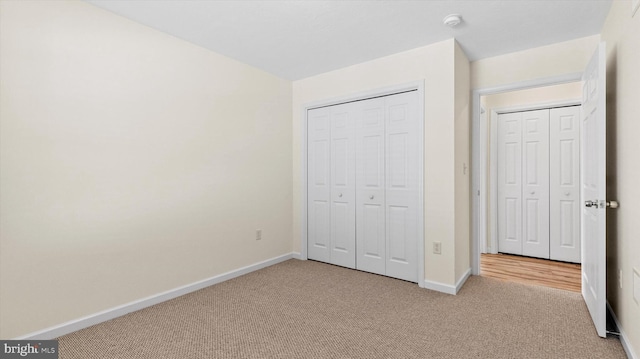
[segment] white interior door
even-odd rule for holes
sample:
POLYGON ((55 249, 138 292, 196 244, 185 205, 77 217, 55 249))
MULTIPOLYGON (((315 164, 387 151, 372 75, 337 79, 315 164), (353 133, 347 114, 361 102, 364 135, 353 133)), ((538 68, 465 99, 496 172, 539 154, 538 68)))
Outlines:
POLYGON ((418 282, 417 235, 419 198, 418 167, 418 139, 419 133, 417 109, 418 95, 416 91, 404 93, 385 97, 386 122, 385 153, 386 253, 386 275, 414 282, 418 282))
POLYGON ((522 112, 522 192, 522 222, 523 232, 522 255, 549 259, 549 109, 542 110, 522 112))
POLYGON ((586 303, 599 336, 606 337, 606 207, 605 203, 606 187, 606 76, 605 44, 601 43, 589 63, 583 75, 583 90, 581 154, 581 174, 582 194, 581 199, 584 204, 582 208, 582 270, 582 294, 586 303))
POLYGON ((555 108, 550 110, 550 165, 550 238, 549 259, 579 263, 581 259, 580 230, 580 214, 581 210, 579 181, 580 175, 580 105, 571 107, 555 108))
POLYGON ((330 107, 331 169, 331 205, 330 212, 331 216, 330 225, 331 236, 330 243, 331 248, 330 263, 351 268, 355 268, 356 258, 355 249, 356 245, 355 210, 355 110, 353 102, 330 107))
POLYGON ((356 149, 356 225, 357 269, 383 275, 385 274, 386 248, 385 234, 386 230, 385 221, 385 119, 385 98, 377 98, 358 102, 356 121, 357 132, 356 149))
POLYGON ((309 109, 307 116, 308 120, 307 130, 308 134, 308 171, 307 196, 308 245, 307 254, 308 258, 325 262, 330 262, 330 197, 331 193, 330 184, 330 108, 309 109))
POLYGON ((521 113, 509 113, 498 115, 498 162, 497 166, 498 172, 498 248, 500 252, 521 255, 522 251, 522 167, 521 159, 522 155, 522 144, 521 113))

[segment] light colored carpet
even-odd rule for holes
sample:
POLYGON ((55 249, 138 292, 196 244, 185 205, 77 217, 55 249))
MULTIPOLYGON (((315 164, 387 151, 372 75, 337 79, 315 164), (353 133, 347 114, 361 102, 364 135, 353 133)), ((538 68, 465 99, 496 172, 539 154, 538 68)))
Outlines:
POLYGON ((537 287, 480 277, 471 277, 456 297, 420 288, 412 283, 311 261, 291 260, 59 338, 60 359, 217 358, 579 358, 627 358, 618 339, 597 337, 580 294, 549 288, 537 287))

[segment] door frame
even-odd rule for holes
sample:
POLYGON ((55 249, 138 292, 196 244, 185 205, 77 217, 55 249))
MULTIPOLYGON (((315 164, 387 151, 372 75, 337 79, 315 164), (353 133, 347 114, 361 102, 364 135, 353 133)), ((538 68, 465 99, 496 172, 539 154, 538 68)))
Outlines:
MULTIPOLYGON (((492 119, 496 119, 500 114, 556 108, 574 106, 580 106, 582 102, 580 98, 557 101, 524 105, 510 106, 493 109, 491 109, 490 137, 489 143, 490 149, 488 171, 491 175, 489 179, 489 189, 486 198, 491 198, 489 213, 485 213, 485 218, 489 218, 489 214, 495 214, 490 217, 489 230, 489 236, 490 244, 482 253, 498 254, 498 219, 497 212, 498 192, 497 169, 497 158, 498 154, 497 143, 497 121, 492 119)), ((486 171, 484 175, 486 181, 486 171)), ((486 154, 486 145, 484 149, 486 154)), ((487 240, 482 243, 486 244, 487 240)))
POLYGON ((420 135, 418 137, 418 194, 420 199, 417 211, 417 227, 418 279, 418 284, 422 289, 424 285, 424 250, 425 246, 424 229, 424 132, 425 113, 424 106, 425 101, 424 94, 424 80, 421 80, 402 84, 369 90, 307 103, 303 104, 301 112, 301 193, 301 247, 300 259, 307 260, 308 231, 307 214, 307 194, 308 166, 307 155, 308 151, 307 136, 308 110, 312 109, 385 96, 411 91, 417 91, 418 97, 417 111, 419 119, 418 127, 420 135))
POLYGON ((517 82, 509 84, 472 90, 471 102, 472 106, 472 116, 471 125, 472 129, 471 148, 472 155, 471 162, 472 187, 471 242, 471 267, 473 275, 480 275, 480 257, 482 245, 487 239, 486 227, 487 219, 487 205, 486 177, 488 169, 486 136, 480 135, 488 132, 486 121, 481 121, 481 105, 480 100, 481 96, 534 88, 582 81, 582 72, 573 73, 550 77, 517 82))

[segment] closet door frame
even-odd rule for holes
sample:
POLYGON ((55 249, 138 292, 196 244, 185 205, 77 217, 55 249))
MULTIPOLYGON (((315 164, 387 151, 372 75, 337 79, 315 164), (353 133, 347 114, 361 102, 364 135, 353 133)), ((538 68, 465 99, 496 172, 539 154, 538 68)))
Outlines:
POLYGON ((307 257, 308 225, 307 221, 308 163, 307 157, 308 149, 308 138, 307 129, 308 119, 307 114, 309 110, 338 104, 413 91, 417 91, 418 96, 417 115, 419 119, 418 124, 419 133, 417 151, 418 161, 418 192, 419 196, 417 234, 418 272, 417 275, 419 287, 424 288, 424 259, 425 249, 424 226, 424 120, 425 116, 424 105, 424 80, 413 82, 366 91, 307 103, 301 109, 301 132, 300 136, 301 142, 301 152, 300 156, 301 166, 301 194, 301 224, 300 242, 301 253, 293 257, 306 261, 307 257))
POLYGON ((559 101, 527 105, 496 108, 491 110, 490 137, 490 152, 489 171, 490 201, 489 205, 490 209, 487 214, 491 216, 490 221, 490 244, 485 253, 498 254, 498 230, 499 226, 497 213, 498 213, 497 205, 498 197, 498 161, 497 138, 498 130, 497 121, 498 115, 508 113, 528 111, 557 108, 559 107, 578 106, 582 105, 582 99, 571 99, 559 101))

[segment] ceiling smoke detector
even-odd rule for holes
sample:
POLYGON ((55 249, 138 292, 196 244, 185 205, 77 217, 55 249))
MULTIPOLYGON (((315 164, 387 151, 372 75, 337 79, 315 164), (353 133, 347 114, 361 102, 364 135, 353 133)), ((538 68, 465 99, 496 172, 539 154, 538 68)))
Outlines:
POLYGON ((460 15, 456 14, 452 14, 447 16, 443 19, 443 24, 452 28, 460 24, 462 20, 462 18, 460 15))

